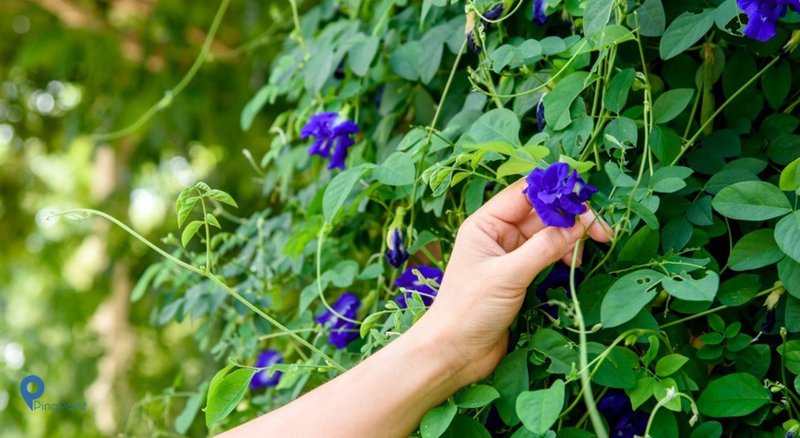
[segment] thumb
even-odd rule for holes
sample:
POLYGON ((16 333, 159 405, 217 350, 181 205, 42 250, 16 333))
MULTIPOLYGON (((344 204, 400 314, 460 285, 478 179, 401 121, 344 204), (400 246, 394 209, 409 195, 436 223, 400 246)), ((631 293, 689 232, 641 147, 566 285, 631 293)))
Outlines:
POLYGON ((552 227, 546 227, 535 234, 515 250, 503 256, 506 265, 512 278, 521 280, 526 285, 530 284, 536 276, 548 266, 565 256, 581 237, 584 231, 580 223, 570 228, 552 227))

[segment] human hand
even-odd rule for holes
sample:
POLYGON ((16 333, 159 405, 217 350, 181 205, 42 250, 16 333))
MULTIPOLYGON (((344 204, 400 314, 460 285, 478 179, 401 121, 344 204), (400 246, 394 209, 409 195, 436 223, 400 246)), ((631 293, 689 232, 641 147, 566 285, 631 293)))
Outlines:
POLYGON ((507 350, 508 328, 522 305, 527 288, 536 276, 548 266, 560 259, 571 266, 574 247, 579 245, 576 265, 580 265, 582 253, 582 237, 586 235, 599 242, 609 241, 612 233, 609 227, 590 210, 583 214, 572 228, 545 227, 523 193, 525 182, 522 178, 495 196, 463 223, 459 229, 452 255, 446 269, 436 300, 420 323, 430 325, 427 333, 435 333, 446 353, 451 354, 462 385, 479 380, 492 372, 507 350))

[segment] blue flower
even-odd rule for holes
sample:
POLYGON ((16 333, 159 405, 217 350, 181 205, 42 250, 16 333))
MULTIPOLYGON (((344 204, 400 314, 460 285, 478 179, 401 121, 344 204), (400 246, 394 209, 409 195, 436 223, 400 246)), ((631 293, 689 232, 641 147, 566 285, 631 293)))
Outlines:
POLYGON ((545 113, 544 96, 542 96, 538 103, 536 107, 536 112, 537 126, 540 133, 545 130, 546 124, 545 113))
POLYGON ((437 294, 443 278, 443 273, 439 268, 428 266, 414 266, 408 268, 398 277, 394 283, 396 287, 404 289, 404 293, 395 299, 400 308, 407 308, 407 299, 411 299, 415 292, 419 294, 425 306, 430 306, 437 294), (413 271, 418 271, 422 278, 426 280, 425 282, 421 281, 413 271), (425 283, 434 283, 436 287, 425 283))
POLYGON ((359 128, 355 122, 341 118, 337 112, 324 112, 313 116, 301 131, 301 139, 311 136, 315 137, 315 141, 308 150, 309 155, 316 155, 330 159, 329 169, 338 168, 343 170, 348 148, 355 143, 351 136, 357 133, 359 128))
POLYGON ((546 0, 534 0, 532 8, 532 17, 535 24, 539 25, 543 25, 547 20, 546 7, 547 7, 546 0))
POLYGON ((361 305, 361 303, 357 296, 349 292, 345 292, 339 298, 331 307, 336 313, 327 310, 316 319, 316 322, 330 330, 329 343, 341 350, 360 335, 355 323, 342 318, 337 315, 341 315, 348 319, 354 320, 361 305))
MULTIPOLYGON (((250 388, 252 391, 277 385, 282 375, 282 371, 275 371, 271 376, 267 370, 263 370, 254 374, 250 382, 250 388)), ((279 363, 283 363, 283 358, 278 351, 269 349, 261 352, 254 366, 258 368, 265 368, 279 363)))
POLYGON ((643 436, 644 434, 649 416, 647 413, 640 413, 633 410, 630 400, 624 392, 619 390, 610 390, 597 404, 598 411, 605 417, 610 429, 609 437, 620 438, 632 438, 635 436, 643 436))
POLYGON ((479 42, 477 39, 475 33, 479 31, 475 26, 475 11, 470 11, 466 17, 465 32, 465 36, 467 43, 469 47, 473 52, 477 54, 481 52, 481 47, 479 42))
POLYGON ((576 171, 569 172, 569 166, 565 163, 558 162, 552 164, 546 169, 535 169, 526 177, 527 186, 524 191, 544 224, 548 226, 565 227, 570 227, 574 225, 576 215, 584 213, 588 208, 583 204, 588 201, 593 194, 597 192, 596 188, 583 181, 576 171))
POLYGON ((767 41, 776 35, 778 20, 787 14, 787 7, 791 7, 794 11, 800 12, 800 0, 737 0, 737 4, 748 16, 748 22, 744 32, 746 36, 759 41, 767 41))
POLYGON ((386 237, 387 249, 385 256, 388 263, 395 268, 399 268, 408 258, 409 254, 405 246, 403 233, 400 227, 394 226, 389 229, 386 237))
MULTIPOLYGON (((571 297, 569 281, 570 275, 570 267, 561 261, 555 263, 545 279, 538 284, 535 290, 535 294, 540 301, 545 302, 549 300, 547 293, 548 290, 560 288, 565 288, 568 299, 571 297)), ((558 309, 557 305, 551 304, 546 304, 541 307, 554 319, 558 319, 558 309)), ((576 288, 583 279, 583 273, 581 269, 576 269, 575 276, 576 288)))
MULTIPOLYGON (((489 10, 483 13, 483 18, 490 20, 496 20, 500 18, 504 12, 504 8, 502 3, 495 6, 489 10)), ((488 27, 492 23, 482 20, 483 24, 488 27)))

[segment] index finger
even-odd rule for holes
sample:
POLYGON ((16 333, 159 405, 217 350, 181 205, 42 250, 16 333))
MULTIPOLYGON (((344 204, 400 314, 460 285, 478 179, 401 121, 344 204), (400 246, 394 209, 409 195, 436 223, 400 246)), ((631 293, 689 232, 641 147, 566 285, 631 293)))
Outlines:
POLYGON ((508 223, 516 223, 526 218, 531 212, 533 208, 523 192, 525 185, 525 178, 522 177, 504 189, 484 204, 481 208, 476 211, 475 215, 482 215, 492 217, 508 223))

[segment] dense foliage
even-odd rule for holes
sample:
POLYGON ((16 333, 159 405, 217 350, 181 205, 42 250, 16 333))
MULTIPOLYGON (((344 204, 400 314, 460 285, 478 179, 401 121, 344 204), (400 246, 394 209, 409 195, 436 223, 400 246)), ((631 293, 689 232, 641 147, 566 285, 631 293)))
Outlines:
MULTIPOLYGON (((488 380, 462 390, 423 418, 421 436, 648 436, 659 437, 780 436, 798 431, 800 408, 800 248, 800 138, 794 110, 800 100, 795 49, 800 33, 789 33, 800 19, 793 1, 532 0, 448 2, 444 0, 353 0, 298 7, 293 1, 284 18, 296 27, 272 63, 268 79, 242 110, 240 124, 245 131, 264 122, 260 113, 286 104, 271 126, 271 142, 252 174, 271 208, 257 211, 202 183, 189 186, 178 196, 177 213, 181 238, 165 238, 165 260, 144 273, 133 295, 136 300, 149 290, 159 295, 151 319, 159 324, 188 319, 203 321, 195 336, 200 347, 219 361, 221 370, 190 398, 179 418, 183 431, 205 403, 205 422, 213 433, 286 403, 347 369, 406 330, 434 299, 459 224, 491 195, 518 178, 561 161, 579 173, 593 207, 616 231, 610 246, 588 243, 578 272, 558 264, 531 285, 527 301, 512 328, 512 349, 488 380), (587 392, 597 403, 583 403, 587 392)), ((549 197, 571 196, 560 187, 545 187, 549 197)))

